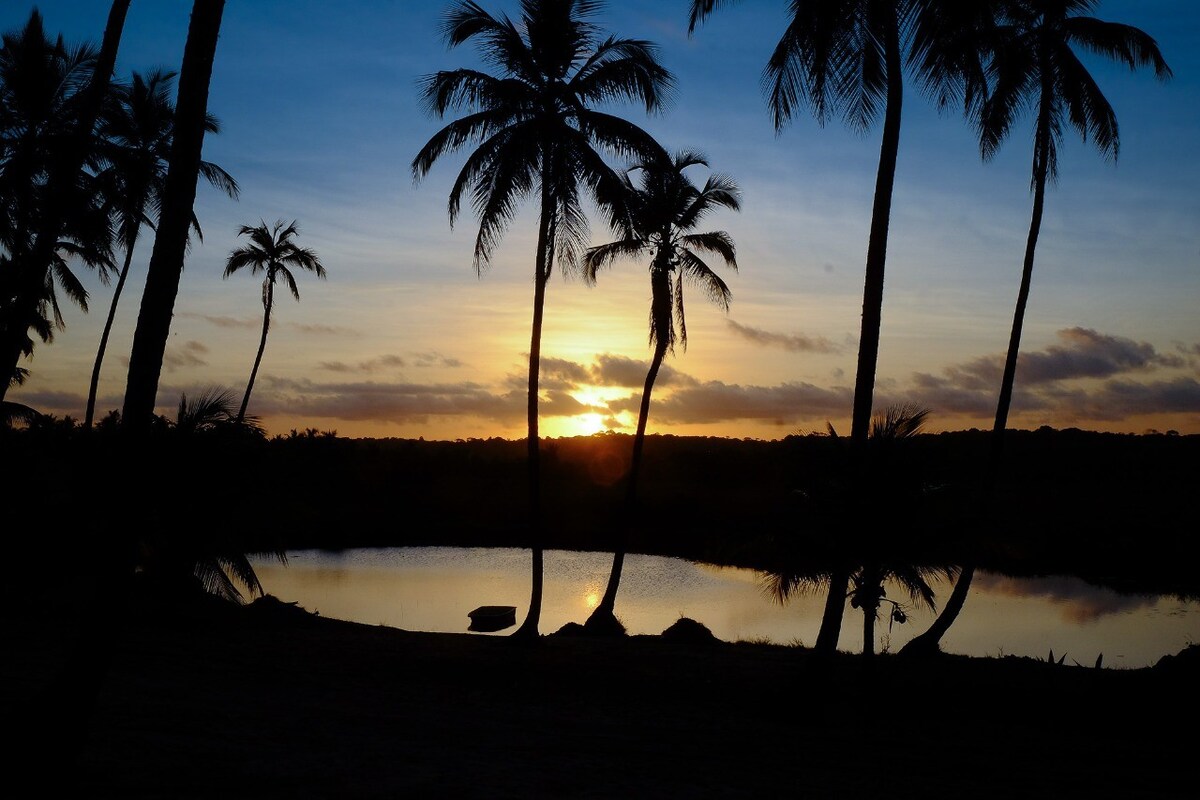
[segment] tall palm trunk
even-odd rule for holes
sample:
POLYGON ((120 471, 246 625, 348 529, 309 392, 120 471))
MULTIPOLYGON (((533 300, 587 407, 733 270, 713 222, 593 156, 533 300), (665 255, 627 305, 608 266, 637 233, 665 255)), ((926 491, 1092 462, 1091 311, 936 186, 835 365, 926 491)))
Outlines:
POLYGON ((188 35, 179 79, 172 148, 159 221, 131 353, 123 412, 123 427, 132 431, 147 429, 152 419, 164 354, 183 266, 197 185, 205 127, 210 81, 225 0, 194 0, 188 35))
MULTIPOLYGON (((1043 100, 1038 118, 1034 165, 1034 198, 1021 278, 994 423, 984 490, 984 511, 988 514, 996 482, 1001 471, 1007 420, 1011 403, 1022 330, 1031 284, 1035 253, 1044 211, 1045 191, 1049 169, 1050 125, 1048 104, 1043 100)), ((974 554, 971 550, 944 608, 927 630, 909 642, 901 651, 923 654, 938 650, 942 638, 957 618, 965 603, 977 566, 974 554)))
POLYGON ((531 557, 531 596, 527 616, 512 636, 519 638, 534 639, 538 637, 544 580, 544 562, 541 499, 540 447, 538 402, 540 367, 540 354, 546 289, 552 268, 555 230, 555 207, 551 194, 550 145, 543 145, 542 163, 541 212, 535 270, 535 290, 529 361, 527 411, 527 459, 528 493, 531 557))
POLYGON ((52 168, 47 202, 27 260, 15 265, 18 271, 15 295, 12 299, 11 316, 0 333, 0 359, 0 401, 4 400, 19 363, 31 320, 26 310, 35 307, 64 227, 70 204, 78 198, 76 187, 79 175, 87 159, 92 137, 112 76, 127 14, 131 0, 113 0, 92 78, 80 105, 79 118, 59 158, 52 168))
POLYGON ((236 421, 241 424, 244 420, 248 404, 264 352, 268 334, 270 321, 273 305, 273 282, 268 279, 264 293, 264 315, 260 342, 244 396, 240 406, 236 421))
POLYGON ((132 243, 126 250, 123 266, 116 285, 106 321, 99 344, 91 376, 84 425, 85 430, 91 428, 93 423, 98 385, 101 369, 117 308, 130 268, 134 247, 132 243))
MULTIPOLYGON (((863 306, 853 407, 851 441, 856 491, 862 491, 861 481, 865 473, 864 463, 872 409, 881 322, 886 253, 894 182, 898 156, 903 100, 903 81, 898 22, 893 19, 886 40, 887 94, 879 162, 865 272, 863 306)), ((851 571, 846 564, 833 570, 815 650, 830 655, 836 651, 851 571)))
POLYGON ((670 343, 668 336, 671 321, 670 274, 666 269, 656 268, 652 274, 652 292, 657 336, 653 356, 645 381, 640 407, 624 501, 625 505, 618 545, 615 549, 611 571, 604 595, 588 621, 605 617, 614 617, 615 601, 621 579, 625 555, 628 548, 630 528, 634 522, 637 488, 642 460, 644 444, 653 387, 670 343))

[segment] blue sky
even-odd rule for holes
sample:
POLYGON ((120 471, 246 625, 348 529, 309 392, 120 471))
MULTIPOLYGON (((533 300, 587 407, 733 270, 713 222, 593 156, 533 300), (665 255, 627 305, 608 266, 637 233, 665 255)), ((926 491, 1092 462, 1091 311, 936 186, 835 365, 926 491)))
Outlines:
MULTIPOLYGON (((521 436, 532 289, 533 224, 529 209, 514 221, 487 272, 477 278, 471 266, 474 218, 467 212, 452 231, 445 213, 446 193, 462 159, 452 155, 414 186, 408 163, 438 126, 419 106, 416 83, 420 75, 473 62, 471 46, 448 50, 438 36, 442 3, 401 0, 291 2, 228 0, 209 101, 224 130, 205 142, 205 156, 233 173, 243 188, 238 202, 202 186, 196 208, 206 236, 188 258, 160 390, 162 411, 208 385, 243 389, 257 347, 261 312, 258 284, 248 276, 220 277, 240 224, 296 219, 303 243, 321 254, 329 280, 300 279, 301 303, 279 302, 251 407, 274 433, 311 426, 353 436, 521 436)), ((679 85, 669 110, 650 119, 637 107, 622 111, 672 148, 697 148, 744 189, 744 210, 710 217, 737 241, 740 271, 726 276, 735 296, 728 316, 694 295, 688 305, 689 351, 677 353, 655 394, 651 431, 771 438, 848 423, 879 130, 856 135, 834 120, 823 128, 804 116, 776 134, 758 85, 763 65, 784 24, 783 0, 750 0, 718 13, 689 39, 685 0, 646 3, 612 0, 597 21, 616 34, 653 40, 679 85)), ((1060 160, 1060 183, 1049 191, 1026 323, 1012 425, 1200 432, 1200 159, 1200 7, 1164 0, 1105 0, 1097 16, 1138 26, 1156 38, 1176 77, 1167 84, 1089 56, 1084 57, 1121 119, 1122 150, 1116 165, 1069 137, 1060 160)), ((968 126, 910 90, 906 97, 888 259, 876 401, 928 404, 933 428, 988 427, 998 386, 996 360, 1006 347, 1030 212, 1031 126, 1020 125, 994 161, 983 164, 968 126)), ((544 432, 552 436, 632 427, 647 351, 648 284, 644 265, 620 264, 592 287, 556 275, 549 289, 544 344, 544 432)), ((90 368, 111 289, 86 275, 93 310, 67 309, 67 328, 28 362, 32 380, 10 396, 45 411, 81 416, 90 368)), ((117 72, 178 67, 191 3, 133 0, 117 72)), ((101 409, 118 408, 150 243, 145 234, 120 310, 101 386, 101 409)), ((47 29, 74 41, 100 38, 108 8, 106 0, 42 0, 47 29)), ((23 24, 32 5, 11 0, 0 7, 0 29, 23 24)), ((484 2, 489 10, 516 13, 516 2, 484 2)), ((592 240, 607 241, 608 232, 597 223, 592 240)))

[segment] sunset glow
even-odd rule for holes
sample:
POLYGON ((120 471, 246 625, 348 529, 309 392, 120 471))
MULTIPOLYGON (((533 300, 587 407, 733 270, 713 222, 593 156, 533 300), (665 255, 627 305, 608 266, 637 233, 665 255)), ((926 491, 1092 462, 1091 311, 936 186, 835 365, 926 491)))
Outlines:
MULTIPOLYGON (((257 286, 220 277, 239 225, 291 218, 328 269, 328 281, 297 279, 302 302, 279 301, 250 408, 272 434, 312 427, 354 437, 524 437, 536 213, 523 205, 480 275, 471 266, 477 220, 468 203, 452 229, 446 214, 447 195, 462 162, 447 158, 414 186, 409 161, 442 123, 424 113, 415 86, 421 75, 471 63, 467 50, 447 52, 438 38, 441 3, 344 2, 335 16, 299 13, 281 0, 227 4, 208 102, 223 130, 205 139, 203 156, 235 175, 243 191, 237 202, 202 184, 195 207, 205 235, 189 252, 158 388, 160 414, 211 385, 243 390, 254 358, 262 309, 257 286)), ((759 85, 786 3, 733 3, 714 26, 689 37, 682 5, 611 0, 601 14, 604 28, 655 41, 679 88, 666 112, 648 118, 638 107, 619 110, 671 149, 696 148, 743 188, 742 211, 713 213, 711 227, 726 229, 736 243, 740 270, 726 275, 733 299, 727 315, 694 292, 687 304, 688 347, 676 346, 655 386, 650 431, 769 439, 849 424, 879 129, 858 136, 835 119, 823 127, 803 115, 776 133, 759 85)), ((1105 0, 1098 15, 1138 26, 1154 35, 1177 77, 1163 84, 1103 58, 1086 58, 1121 121, 1122 146, 1116 166, 1070 134, 1062 142, 1059 183, 1049 189, 1009 426, 1200 433, 1200 273, 1197 269, 1200 165, 1193 153, 1200 124, 1200 46, 1192 7, 1105 0)), ((971 128, 953 113, 939 113, 913 86, 907 93, 891 222, 875 403, 914 402, 931 408, 930 431, 991 426, 1029 221, 1029 120, 1022 117, 992 162, 983 163, 971 128)), ((557 269, 548 286, 542 346, 541 433, 550 437, 633 431, 649 357, 647 264, 617 260, 590 285, 557 269)), ((80 269, 93 310, 64 305, 66 327, 24 363, 30 379, 8 398, 52 415, 82 417, 90 369, 112 288, 80 269)), ((180 63, 190 3, 135 3, 118 57, 118 74, 180 63)), ((129 288, 118 312, 99 389, 98 416, 121 406, 131 342, 153 236, 146 233, 135 250, 129 288)), ((69 0, 38 2, 48 29, 73 43, 100 37, 109 4, 69 0)), ((30 8, 6 2, 0 14, 5 32, 23 24, 30 8)), ((613 239, 601 215, 589 218, 593 245, 613 239)))

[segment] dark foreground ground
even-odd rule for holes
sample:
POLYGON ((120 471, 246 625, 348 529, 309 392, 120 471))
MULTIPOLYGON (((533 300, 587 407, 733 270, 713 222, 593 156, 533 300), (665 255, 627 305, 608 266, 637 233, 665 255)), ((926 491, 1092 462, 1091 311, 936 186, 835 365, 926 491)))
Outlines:
POLYGON ((841 655, 826 664, 800 648, 678 640, 668 635, 605 640, 554 635, 527 646, 505 637, 417 633, 323 619, 268 598, 247 607, 148 615, 107 631, 112 650, 94 713, 87 721, 79 761, 38 748, 61 745, 44 699, 74 633, 68 618, 59 627, 11 628, 2 679, 6 721, 22 747, 6 749, 20 759, 4 780, 22 796, 199 798, 608 797, 1081 797, 1174 798, 1195 796, 1195 693, 1200 647, 1140 670, 1093 669, 1013 658, 938 657, 927 662, 882 655, 869 667, 860 657, 841 655), (33 769, 35 784, 22 784, 21 768, 33 769), (35 724, 13 715, 32 711, 35 724))

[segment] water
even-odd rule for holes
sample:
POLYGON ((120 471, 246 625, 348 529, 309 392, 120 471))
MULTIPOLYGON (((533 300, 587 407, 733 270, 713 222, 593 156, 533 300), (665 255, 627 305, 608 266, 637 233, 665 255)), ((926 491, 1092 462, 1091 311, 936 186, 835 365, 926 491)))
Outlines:
MULTIPOLYGON (((515 605, 519 623, 529 602, 530 556, 528 549, 416 547, 292 552, 286 567, 270 560, 254 563, 266 592, 327 617, 416 631, 467 632, 468 612, 481 605, 515 605)), ((1143 668, 1200 640, 1200 603, 1165 597, 1124 595, 1068 577, 1016 579, 979 571, 975 577, 966 606, 942 643, 945 651, 974 656, 1067 656, 1067 662, 1091 666, 1101 654, 1105 667, 1143 668)), ((798 595, 782 606, 772 598, 757 571, 707 565, 674 558, 631 554, 626 560, 616 611, 630 634, 658 634, 684 616, 703 622, 720 640, 812 645, 816 639, 825 594, 798 595)), ((545 586, 540 631, 550 634, 569 622, 583 623, 603 593, 611 562, 610 553, 552 551, 545 552, 545 586)), ((909 608, 909 623, 889 627, 885 619, 877 625, 876 651, 895 650, 929 626, 933 612, 909 608)), ((839 648, 856 653, 862 650, 862 614, 846 606, 839 648)), ((949 582, 933 585, 940 600, 950 595, 949 582)), ((888 597, 903 600, 899 590, 888 586, 888 597)))

